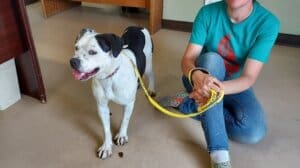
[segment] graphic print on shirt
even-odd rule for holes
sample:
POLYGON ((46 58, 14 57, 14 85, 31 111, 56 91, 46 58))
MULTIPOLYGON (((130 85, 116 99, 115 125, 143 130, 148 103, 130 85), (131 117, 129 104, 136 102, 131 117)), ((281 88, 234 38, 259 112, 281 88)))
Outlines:
POLYGON ((232 48, 230 44, 230 37, 229 35, 225 35, 220 41, 218 47, 218 53, 224 58, 224 62, 227 72, 226 76, 227 74, 229 77, 231 76, 235 73, 239 71, 240 67, 236 59, 236 57, 232 48))

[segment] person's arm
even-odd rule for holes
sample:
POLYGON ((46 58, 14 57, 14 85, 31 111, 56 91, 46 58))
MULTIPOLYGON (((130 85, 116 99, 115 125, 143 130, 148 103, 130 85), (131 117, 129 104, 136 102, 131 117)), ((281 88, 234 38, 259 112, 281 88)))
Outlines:
POLYGON ((182 58, 181 63, 181 67, 182 71, 185 76, 188 76, 189 71, 194 68, 195 68, 195 62, 197 57, 198 57, 202 50, 203 46, 190 43, 189 43, 186 48, 184 55, 182 58))
POLYGON ((237 78, 232 80, 224 81, 223 82, 222 81, 225 94, 232 94, 241 92, 249 88, 254 84, 258 77, 262 69, 264 64, 262 62, 252 59, 247 59, 245 63, 244 69, 240 77, 237 78))
MULTIPOLYGON (((207 97, 209 96, 210 90, 210 89, 214 89, 218 92, 223 89, 222 83, 215 78, 201 71, 195 71, 192 75, 191 79, 193 82, 193 90, 191 94, 190 92, 190 97, 194 99, 198 102, 206 102, 207 97)), ((188 77, 189 72, 193 69, 195 68, 195 62, 197 57, 199 56, 201 52, 203 47, 200 45, 189 43, 187 47, 183 57, 181 61, 181 66, 183 74, 188 77)))
POLYGON ((255 40, 255 42, 248 52, 248 56, 244 66, 243 72, 242 72, 241 76, 235 79, 229 81, 225 81, 223 82, 225 94, 231 94, 238 93, 247 89, 253 85, 258 77, 262 69, 264 64, 268 62, 270 55, 270 53, 272 49, 278 34, 280 26, 279 20, 275 17, 273 16, 269 16, 268 20, 264 22, 264 23, 260 28, 259 33, 255 40))
MULTIPOLYGON (((229 94, 233 94, 241 92, 251 87, 256 81, 262 69, 264 64, 262 62, 252 59, 247 59, 245 64, 244 69, 240 77, 231 80, 225 81, 219 81, 215 78, 211 76, 200 71, 195 72, 192 77, 194 84, 194 90, 190 95, 190 97, 194 99, 198 102, 205 102, 209 94, 210 89, 213 89, 217 91, 224 90, 225 95, 229 94)), ((187 74, 189 70, 187 68, 187 74)), ((184 66, 182 67, 188 67, 186 66, 182 65, 184 66)))
MULTIPOLYGON (((241 76, 235 79, 221 82, 214 78, 200 71, 197 71, 193 73, 192 79, 194 83, 194 90, 191 94, 191 98, 202 100, 206 96, 208 96, 210 89, 214 89, 218 91, 222 88, 226 94, 231 94, 238 93, 245 90, 249 88, 254 84, 262 69, 264 64, 262 62, 252 59, 247 59, 244 68, 243 72, 241 76), (211 79, 216 85, 207 85, 211 79)), ((187 47, 184 55, 182 59, 181 64, 182 71, 184 75, 188 76, 189 71, 195 67, 195 63, 197 56, 201 53, 202 47, 201 45, 190 44, 189 43, 187 47)))
POLYGON ((238 93, 247 89, 253 85, 258 77, 262 69, 264 64, 268 62, 270 55, 270 53, 276 40, 280 27, 280 23, 278 19, 274 16, 269 14, 267 19, 264 17, 265 21, 260 25, 259 30, 257 30, 258 34, 255 38, 255 42, 249 50, 247 59, 244 65, 243 71, 240 77, 232 80, 223 82, 225 94, 231 94, 238 93))

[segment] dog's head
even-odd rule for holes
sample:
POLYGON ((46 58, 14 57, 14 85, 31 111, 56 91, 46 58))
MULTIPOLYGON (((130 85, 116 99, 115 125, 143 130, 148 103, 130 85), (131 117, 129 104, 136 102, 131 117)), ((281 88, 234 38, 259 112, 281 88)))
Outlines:
POLYGON ((70 64, 73 70, 73 75, 75 79, 80 80, 87 80, 97 75, 102 78, 110 74, 116 66, 118 58, 123 46, 123 42, 121 38, 113 34, 97 34, 94 30, 90 29, 82 29, 76 39, 75 44, 75 55, 70 59, 70 64))

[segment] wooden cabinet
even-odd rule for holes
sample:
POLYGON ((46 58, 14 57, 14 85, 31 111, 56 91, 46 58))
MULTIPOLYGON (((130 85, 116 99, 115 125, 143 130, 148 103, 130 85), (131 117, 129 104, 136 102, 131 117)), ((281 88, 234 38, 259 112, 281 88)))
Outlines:
POLYGON ((12 2, 5 0, 0 2, 0 51, 1 55, 0 58, 0 62, 2 62, 6 61, 11 58, 22 54, 25 49, 23 48, 25 48, 24 44, 18 41, 22 41, 22 32, 19 31, 19 27, 16 13, 15 12, 17 9, 15 5, 14 6, 12 2))
POLYGON ((132 7, 144 8, 149 10, 149 23, 148 27, 151 34, 155 33, 156 32, 161 28, 162 24, 162 22, 163 0, 71 0, 41 0, 42 8, 43 13, 46 18, 57 13, 70 8, 74 6, 77 6, 81 4, 81 2, 98 3, 110 4, 115 5, 121 6, 132 7))
POLYGON ((10 59, 15 58, 16 66, 21 93, 38 99, 42 102, 46 102, 46 96, 44 86, 40 69, 31 33, 30 26, 28 20, 24 2, 23 0, 0 0, 0 64, 10 59))

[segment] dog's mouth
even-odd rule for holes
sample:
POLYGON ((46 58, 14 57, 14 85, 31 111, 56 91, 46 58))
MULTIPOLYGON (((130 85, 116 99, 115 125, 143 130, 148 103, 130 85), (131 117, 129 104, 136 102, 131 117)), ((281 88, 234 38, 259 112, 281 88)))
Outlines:
POLYGON ((78 80, 84 81, 87 80, 95 75, 100 69, 101 68, 95 68, 95 69, 89 72, 81 72, 77 70, 74 70, 74 68, 72 73, 75 79, 78 80))

